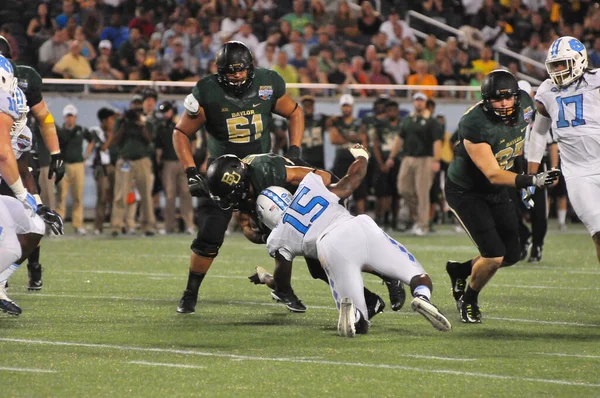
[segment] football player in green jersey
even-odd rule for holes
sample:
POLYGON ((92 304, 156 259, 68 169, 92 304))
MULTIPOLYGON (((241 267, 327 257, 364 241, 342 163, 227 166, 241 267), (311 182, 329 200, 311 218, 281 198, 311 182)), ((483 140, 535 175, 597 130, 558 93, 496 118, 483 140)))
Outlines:
MULTIPOLYGON (((41 131, 41 135, 44 142, 45 148, 39 143, 36 144, 38 153, 46 149, 49 154, 49 166, 47 178, 50 180, 55 176, 55 185, 61 180, 65 172, 58 139, 55 122, 42 96, 42 78, 35 69, 25 65, 15 65, 15 76, 18 80, 18 84, 24 93, 31 113, 41 131)), ((28 258, 28 276, 29 274, 28 287, 29 290, 41 290, 42 286, 42 265, 39 263, 40 251, 39 245, 28 258)), ((2 36, 0 36, 0 53, 10 60, 12 55, 11 47, 7 40, 2 36)), ((35 167, 32 173, 36 177, 39 172, 39 167, 35 167)))
POLYGON ((452 290, 463 323, 481 323, 481 315, 478 304, 478 294, 499 268, 512 265, 520 259, 520 249, 515 208, 509 197, 506 187, 523 188, 523 200, 528 201, 531 187, 544 187, 552 184, 561 175, 558 170, 546 171, 535 175, 519 174, 512 171, 516 158, 522 155, 526 129, 532 117, 535 108, 529 95, 518 88, 517 80, 510 72, 503 70, 494 70, 484 77, 481 87, 482 100, 468 110, 461 118, 458 129, 459 142, 456 147, 455 158, 450 164, 445 189, 446 198, 449 206, 478 248, 480 255, 463 263, 449 261, 446 267, 452 283, 452 290))
MULTIPOLYGON (((285 82, 275 71, 254 67, 254 59, 249 49, 241 42, 232 41, 225 44, 218 52, 216 58, 217 73, 206 76, 199 81, 184 101, 185 113, 175 127, 173 135, 174 147, 180 161, 186 170, 191 194, 199 197, 198 209, 199 215, 198 235, 191 245, 192 252, 187 286, 177 309, 177 313, 194 313, 199 287, 218 252, 223 242, 228 223, 232 216, 232 208, 224 210, 208 196, 208 189, 203 177, 197 171, 188 137, 195 135, 203 124, 208 131, 208 163, 224 154, 232 154, 240 158, 253 154, 269 152, 271 145, 269 132, 267 128, 274 112, 289 121, 290 147, 287 154, 292 161, 300 158, 300 147, 304 130, 304 116, 301 108, 286 92, 285 82)), ((236 182, 240 175, 230 174, 227 181, 236 182)))

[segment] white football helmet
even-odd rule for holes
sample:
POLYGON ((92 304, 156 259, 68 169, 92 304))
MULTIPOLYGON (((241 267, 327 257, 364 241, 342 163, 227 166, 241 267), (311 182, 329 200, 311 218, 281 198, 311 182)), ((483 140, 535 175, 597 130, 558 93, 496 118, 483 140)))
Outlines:
POLYGON ((272 186, 263 190, 259 195, 256 201, 256 209, 259 220, 269 229, 273 230, 280 221, 283 213, 292 202, 292 194, 284 188, 276 186, 272 186))
POLYGON ((17 86, 18 81, 14 76, 14 70, 12 65, 10 61, 2 55, 0 53, 0 90, 4 91, 8 93, 12 96, 14 93, 17 86))
POLYGON ((588 59, 587 52, 584 45, 576 38, 569 36, 563 36, 553 42, 548 51, 546 62, 545 61, 546 68, 554 84, 559 87, 565 87, 582 76, 588 66, 588 59))

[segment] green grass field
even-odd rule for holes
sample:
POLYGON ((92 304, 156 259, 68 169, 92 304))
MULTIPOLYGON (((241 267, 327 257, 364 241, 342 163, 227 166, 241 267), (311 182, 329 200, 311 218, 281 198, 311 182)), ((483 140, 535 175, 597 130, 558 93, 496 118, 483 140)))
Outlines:
MULTIPOLYGON (((407 305, 398 313, 387 310, 373 319, 370 334, 347 340, 336 336, 337 313, 327 285, 310 277, 302 259, 295 264, 293 283, 296 292, 309 308, 305 314, 293 314, 271 300, 267 287, 252 285, 247 279, 257 264, 272 270, 273 263, 262 246, 250 244, 240 234, 228 238, 202 287, 196 314, 189 316, 177 315, 175 309, 187 279, 190 237, 73 238, 46 239, 43 245, 44 287, 40 293, 26 293, 26 266, 13 276, 8 294, 24 309, 21 317, 0 316, 0 374, 2 397, 55 397, 302 396, 401 397, 460 396, 555 396, 559 397, 600 396, 600 317, 599 310, 600 271, 591 240, 581 226, 571 226, 569 233, 559 234, 552 229, 547 239, 543 262, 534 266, 524 262, 500 271, 480 296, 484 324, 461 325, 444 268, 447 259, 464 260, 477 253, 466 235, 448 231, 422 238, 392 234, 417 257, 434 279, 433 300, 453 323, 453 332, 439 333, 407 305)), ((388 301, 387 290, 373 276, 365 275, 366 284, 388 301)))

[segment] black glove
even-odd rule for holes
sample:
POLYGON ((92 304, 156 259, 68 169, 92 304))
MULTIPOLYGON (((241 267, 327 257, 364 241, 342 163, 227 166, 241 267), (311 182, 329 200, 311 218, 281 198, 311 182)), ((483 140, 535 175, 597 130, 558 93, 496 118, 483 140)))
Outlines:
POLYGON ((49 166, 48 179, 51 179, 55 174, 55 184, 58 184, 64 176, 65 172, 64 163, 62 157, 60 153, 56 154, 52 154, 50 164, 49 166))
POLYGON ((209 190, 205 180, 203 176, 197 172, 195 167, 188 167, 186 171, 190 193, 193 196, 198 197, 202 197, 209 196, 209 190))
POLYGON ((51 229, 55 235, 64 235, 64 225, 62 217, 57 213, 48 207, 44 205, 39 205, 36 212, 51 229))
POLYGON ((550 169, 552 170, 545 171, 537 174, 533 176, 533 185, 540 188, 551 185, 560 177, 561 173, 560 169, 550 169))
POLYGON ((298 146, 294 145, 291 145, 288 149, 288 150, 285 156, 286 157, 290 160, 296 165, 304 165, 306 162, 301 159, 301 150, 298 146))

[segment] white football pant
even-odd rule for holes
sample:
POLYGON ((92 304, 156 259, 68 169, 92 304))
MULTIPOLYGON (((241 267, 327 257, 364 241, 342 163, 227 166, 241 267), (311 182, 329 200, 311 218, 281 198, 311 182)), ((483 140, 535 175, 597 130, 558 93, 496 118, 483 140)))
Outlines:
POLYGON ((592 237, 595 233, 600 232, 600 208, 597 201, 600 197, 600 174, 595 175, 569 178, 566 182, 569 199, 578 217, 584 224, 592 237))
MULTIPOLYGON (((22 252, 20 244, 17 237, 16 228, 16 224, 12 217, 10 212, 4 203, 4 200, 0 200, 0 273, 7 269, 21 257, 22 252)), ((0 196, 0 199, 4 199, 6 196, 0 196)))

